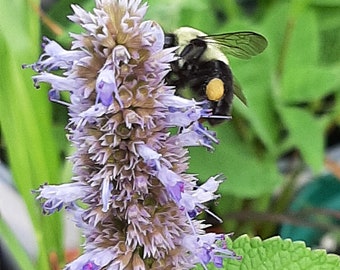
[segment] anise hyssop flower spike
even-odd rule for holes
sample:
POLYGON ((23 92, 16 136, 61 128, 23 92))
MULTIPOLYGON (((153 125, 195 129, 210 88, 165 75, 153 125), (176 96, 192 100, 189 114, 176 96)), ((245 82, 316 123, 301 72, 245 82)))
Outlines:
POLYGON ((214 132, 208 131, 198 120, 212 113, 205 109, 204 103, 176 96, 173 87, 166 85, 164 79, 170 68, 169 63, 175 59, 174 49, 163 49, 164 34, 158 23, 143 20, 148 7, 139 0, 96 0, 96 7, 91 14, 76 5, 72 5, 75 14, 68 18, 85 29, 82 34, 70 34, 73 40, 71 50, 65 50, 57 42, 43 38, 43 52, 38 61, 29 66, 38 73, 33 79, 36 86, 43 82, 51 85, 49 99, 67 106, 69 111, 68 136, 76 150, 70 159, 73 164, 73 182, 56 186, 44 185, 39 188, 37 198, 42 201, 43 213, 50 214, 63 208, 73 214, 75 222, 82 230, 85 240, 83 254, 64 268, 69 270, 90 269, 192 269, 198 262, 204 266, 211 261, 218 267, 222 267, 222 258, 239 258, 225 246, 228 235, 205 233, 204 228, 208 226, 194 218, 203 211, 209 211, 204 204, 219 197, 215 193, 224 178, 220 175, 212 177, 199 187, 197 177, 187 173, 189 156, 187 146, 203 146, 211 150, 217 141, 214 132))

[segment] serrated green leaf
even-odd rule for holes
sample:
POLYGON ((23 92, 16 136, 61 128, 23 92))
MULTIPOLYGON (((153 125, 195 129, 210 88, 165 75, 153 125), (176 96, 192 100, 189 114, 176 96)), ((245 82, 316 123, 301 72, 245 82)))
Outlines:
POLYGON ((282 239, 279 237, 273 237, 262 241, 259 237, 251 238, 245 235, 243 235, 236 239, 231 243, 230 248, 238 255, 242 255, 242 260, 240 261, 229 259, 225 259, 224 269, 233 270, 239 269, 274 270, 308 270, 318 270, 323 269, 331 270, 340 269, 340 259, 338 255, 328 254, 323 250, 312 250, 304 245, 303 241, 293 242, 288 239, 282 239))

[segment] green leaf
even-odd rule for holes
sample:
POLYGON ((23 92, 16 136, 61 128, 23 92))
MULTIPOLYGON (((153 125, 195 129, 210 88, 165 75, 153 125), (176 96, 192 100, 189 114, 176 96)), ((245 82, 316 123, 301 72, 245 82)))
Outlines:
POLYGON ((234 98, 234 108, 239 112, 248 120, 249 124, 254 131, 267 148, 269 153, 276 152, 276 140, 279 135, 280 125, 275 114, 275 109, 270 87, 270 62, 265 50, 263 54, 247 61, 232 61, 231 65, 233 73, 239 82, 247 99, 247 106, 245 106, 239 102, 237 98, 234 98))
POLYGON ((327 67, 307 66, 308 65, 294 68, 287 69, 283 75, 282 88, 282 95, 283 101, 288 103, 301 102, 306 102, 315 101, 320 99, 335 90, 333 88, 339 81, 339 76, 331 69, 327 67))
POLYGON ((70 45, 71 39, 68 33, 81 33, 82 29, 78 24, 73 23, 66 17, 74 13, 71 7, 71 4, 78 5, 86 10, 91 11, 95 6, 95 2, 92 0, 73 0, 72 2, 68 1, 56 1, 51 7, 48 11, 48 15, 55 24, 62 30, 61 34, 56 36, 56 33, 52 32, 48 26, 43 24, 42 27, 43 35, 44 35, 55 38, 59 42, 67 47, 71 46, 70 45))
POLYGON ((311 0, 312 4, 321 6, 326 7, 332 7, 332 8, 336 7, 340 7, 340 0, 311 0))
POLYGON ((251 238, 245 235, 238 238, 231 243, 230 248, 238 255, 240 255, 244 258, 240 261, 229 259, 225 260, 224 269, 232 270, 235 269, 278 270, 286 269, 287 270, 323 270, 331 270, 340 269, 340 258, 337 256, 332 254, 328 254, 323 250, 312 250, 306 246, 302 241, 293 242, 289 239, 282 239, 279 237, 273 237, 262 241, 259 237, 251 238))
POLYGON ((256 157, 254 150, 248 145, 240 139, 238 135, 231 125, 225 124, 216 128, 220 144, 216 146, 215 152, 211 153, 207 153, 205 149, 197 148, 190 149, 190 153, 193 154, 190 163, 190 170, 200 175, 201 179, 206 179, 215 174, 222 173, 227 177, 227 181, 221 186, 219 192, 224 195, 231 194, 241 198, 257 198, 265 194, 271 193, 274 188, 280 183, 282 179, 277 170, 275 159, 265 156, 261 158, 256 157), (202 164, 202 156, 205 157, 203 167, 202 164))
POLYGON ((304 159, 309 166, 316 172, 321 170, 323 166, 324 156, 324 137, 323 137, 325 128, 323 122, 313 117, 311 114, 304 110, 298 108, 282 107, 281 110, 281 114, 286 127, 288 128, 289 136, 292 142, 300 151, 304 159))
POLYGON ((27 253, 16 238, 15 236, 8 227, 4 220, 0 219, 0 232, 2 244, 3 242, 9 250, 13 256, 13 257, 20 268, 20 269, 25 270, 35 270, 36 268, 32 263, 30 258, 27 253))
POLYGON ((250 129, 247 133, 255 132, 258 137, 265 146, 268 153, 274 157, 280 154, 278 150, 277 144, 281 131, 282 125, 278 119, 275 105, 277 101, 278 96, 273 86, 273 76, 278 64, 277 62, 280 54, 281 46, 283 40, 285 24, 287 19, 288 5, 281 2, 270 7, 264 20, 255 30, 265 36, 268 41, 268 46, 262 54, 253 58, 248 61, 237 60, 230 57, 231 66, 233 73, 239 82, 247 99, 248 107, 239 104, 237 98, 234 99, 234 108, 246 118, 249 123, 250 129))
POLYGON ((33 9, 40 4, 33 1, 20 0, 10 4, 1 2, 0 21, 0 64, 2 68, 0 74, 0 122, 1 130, 6 146, 10 168, 14 178, 15 185, 26 204, 36 232, 39 248, 36 269, 48 269, 48 252, 53 250, 62 255, 61 221, 58 215, 48 219, 41 219, 41 209, 30 191, 47 181, 54 184, 58 179, 60 161, 55 139, 52 130, 52 116, 51 105, 48 101, 47 92, 37 91, 33 88, 31 76, 32 72, 28 70, 22 71, 21 65, 27 63, 31 63, 38 58, 39 42, 39 17, 33 9))
POLYGON ((288 39, 287 46, 289 47, 285 48, 285 63, 284 70, 299 68, 299 67, 312 66, 317 64, 319 55, 320 43, 318 30, 317 19, 314 11, 310 8, 306 8, 303 12, 299 13, 295 21, 291 21, 287 26, 286 38, 288 39))
POLYGON ((289 213, 297 217, 304 222, 309 224, 313 224, 315 226, 307 226, 287 223, 282 224, 279 233, 282 237, 289 237, 295 240, 302 240, 310 246, 316 246, 320 244, 320 240, 325 234, 329 235, 333 234, 336 241, 339 238, 335 235, 338 234, 338 220, 335 216, 331 215, 329 210, 337 211, 340 207, 340 184, 339 179, 335 176, 330 174, 322 175, 305 184, 294 197, 289 207, 289 213))
POLYGON ((282 49, 282 44, 285 39, 285 29, 288 19, 288 8, 289 6, 286 1, 280 1, 270 7, 267 11, 267 13, 263 21, 262 26, 263 31, 262 34, 267 38, 268 42, 268 47, 264 52, 271 57, 268 57, 269 63, 268 68, 274 73, 275 69, 279 64, 278 62, 280 58, 280 54, 282 49))
POLYGON ((217 20, 212 11, 208 17, 206 11, 212 9, 211 5, 208 0, 203 0, 199 1, 193 0, 188 0, 184 1, 178 0, 165 0, 161 1, 155 0, 149 0, 148 3, 149 8, 147 14, 146 18, 153 20, 161 24, 166 32, 172 32, 173 30, 182 26, 188 26, 196 28, 205 32, 214 33, 213 31, 216 29, 217 20), (164 12, 166 9, 166 15, 164 12))

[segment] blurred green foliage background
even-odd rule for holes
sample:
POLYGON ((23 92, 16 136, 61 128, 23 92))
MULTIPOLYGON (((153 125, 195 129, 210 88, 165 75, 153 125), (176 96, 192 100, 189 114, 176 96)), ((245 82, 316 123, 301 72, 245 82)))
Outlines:
MULTIPOLYGON (((191 149, 191 172, 198 173, 202 181, 215 174, 223 172, 228 179, 220 189, 221 197, 214 210, 224 219, 223 225, 216 224, 215 230, 232 231, 238 234, 259 235, 264 238, 278 234, 283 223, 301 223, 296 214, 293 219, 289 210, 299 185, 299 177, 306 169, 310 171, 310 178, 319 176, 329 163, 325 150, 340 143, 340 0, 334 0, 242 0, 149 0, 148 18, 161 24, 167 33, 181 26, 190 26, 212 34, 245 30, 258 32, 266 37, 269 44, 264 53, 249 60, 241 60, 230 57, 231 67, 235 76, 240 83, 248 101, 247 107, 235 98, 233 109, 233 120, 210 128, 216 130, 220 143, 212 154, 203 149, 191 149)), ((31 80, 32 71, 21 71, 21 64, 35 62, 39 54, 41 36, 45 35, 62 43, 66 49, 70 46, 69 32, 79 32, 79 28, 71 25, 66 16, 71 14, 70 1, 62 0, 46 5, 44 11, 39 11, 39 2, 32 0, 0 0, 0 139, 1 161, 9 166, 14 178, 15 186, 25 201, 35 228, 39 251, 37 261, 32 261, 14 240, 5 222, 0 221, 0 232, 22 269, 48 269, 48 254, 53 251, 63 258, 63 251, 61 214, 42 218, 40 207, 30 192, 44 182, 57 183, 70 181, 70 177, 65 168, 65 155, 71 151, 63 130, 67 122, 67 111, 59 105, 50 104, 47 99, 47 88, 36 91, 31 80)), ((324 225, 321 231, 338 235, 339 226, 334 224, 334 219, 324 218, 337 215, 326 211, 319 211, 320 219, 309 221, 306 216, 299 216, 305 221, 304 226, 324 225)), ((89 10, 94 6, 93 0, 79 1, 71 1, 77 3, 89 10)), ((340 210, 338 199, 332 209, 340 210)), ((335 192, 332 196, 339 197, 340 193, 335 192)), ((331 171, 336 175, 336 167, 331 171)), ((335 185, 339 184, 336 176, 335 185)))

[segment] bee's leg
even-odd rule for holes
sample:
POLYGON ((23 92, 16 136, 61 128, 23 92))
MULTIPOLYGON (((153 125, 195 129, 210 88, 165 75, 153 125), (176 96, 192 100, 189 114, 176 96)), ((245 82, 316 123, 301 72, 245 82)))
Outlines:
POLYGON ((233 76, 231 71, 228 65, 223 62, 219 60, 210 60, 212 61, 202 62, 198 65, 196 69, 191 71, 188 77, 188 84, 197 92, 201 95, 203 95, 210 100, 215 101, 219 101, 224 97, 231 101, 233 94, 233 76), (224 90, 220 90, 221 87, 224 90))
MULTIPOLYGON (((221 80, 221 83, 223 83, 224 91, 223 97, 231 102, 233 95, 233 76, 230 67, 225 63, 221 61, 217 60, 211 60, 213 61, 209 61, 205 66, 205 70, 206 69, 210 70, 210 76, 208 80, 207 79, 207 84, 205 85, 206 89, 205 90, 207 95, 209 90, 210 91, 214 91, 214 89, 208 89, 211 82, 215 79, 221 80)), ((218 87, 217 84, 212 85, 217 87, 218 87)), ((217 100, 221 100, 221 97, 220 99, 217 100)))
POLYGON ((166 33, 164 39, 164 48, 168 48, 177 46, 178 44, 177 39, 175 35, 171 33, 166 33))
MULTIPOLYGON (((216 60, 212 60, 205 62, 201 62, 197 68, 189 77, 188 83, 198 97, 209 100, 213 115, 224 116, 230 115, 231 106, 233 97, 233 76, 231 71, 228 65, 222 61, 216 60)), ((209 123, 216 124, 223 121, 211 118, 212 119, 208 119, 209 123)))

